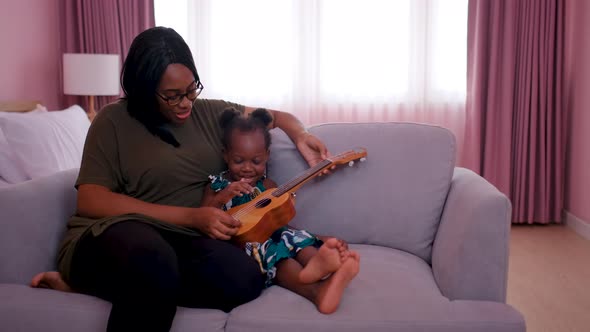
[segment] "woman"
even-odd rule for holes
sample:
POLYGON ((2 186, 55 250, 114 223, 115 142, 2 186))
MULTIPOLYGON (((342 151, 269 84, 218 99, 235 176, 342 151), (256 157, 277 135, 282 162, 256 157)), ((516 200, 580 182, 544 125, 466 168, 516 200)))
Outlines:
MULTIPOLYGON (((190 50, 181 37, 172 29, 157 27, 142 32, 134 39, 122 69, 122 85, 125 95, 121 100, 105 107, 94 120, 87 136, 79 176, 76 183, 78 194, 77 213, 71 219, 59 253, 58 268, 63 279, 73 290, 97 296, 112 302, 107 331, 169 331, 177 305, 220 309, 226 311, 256 298, 264 287, 264 278, 255 262, 240 249, 227 242, 238 230, 240 223, 218 208, 200 206, 203 190, 208 182, 208 175, 220 173, 225 167, 222 157, 221 130, 218 124, 218 116, 226 107, 233 107, 247 114, 256 109, 224 101, 197 99, 204 86, 199 79, 190 50)), ((272 127, 279 127, 291 138, 307 162, 312 165, 327 157, 328 152, 321 141, 307 132, 296 118, 287 113, 272 111, 272 127)), ((55 275, 41 274, 33 280, 33 285, 55 284, 55 275)))

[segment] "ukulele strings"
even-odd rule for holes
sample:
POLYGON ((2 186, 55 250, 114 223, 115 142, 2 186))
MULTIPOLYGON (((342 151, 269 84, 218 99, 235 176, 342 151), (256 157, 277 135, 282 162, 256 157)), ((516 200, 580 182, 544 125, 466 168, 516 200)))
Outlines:
POLYGON ((308 178, 314 174, 318 170, 326 166, 324 165, 320 166, 319 164, 310 169, 301 175, 281 186, 275 190, 271 192, 267 193, 263 193, 260 198, 255 201, 248 203, 248 205, 236 212, 233 216, 237 219, 243 216, 248 214, 259 207, 259 205, 267 196, 271 195, 275 197, 279 197, 283 194, 287 192, 297 184, 308 178))
POLYGON ((290 190, 294 187, 311 177, 324 168, 330 165, 331 161, 327 159, 325 159, 313 167, 309 169, 301 175, 291 180, 283 185, 279 186, 276 191, 272 192, 275 197, 279 197, 290 190))
POLYGON ((246 204, 249 204, 238 211, 234 214, 232 216, 238 220, 242 217, 248 214, 259 207, 259 205, 267 196, 271 195, 275 197, 279 197, 290 190, 297 185, 302 182, 306 180, 322 169, 330 165, 331 161, 329 159, 325 159, 311 168, 306 171, 301 175, 280 186, 275 190, 267 194, 263 192, 256 201, 252 201, 246 204))
POLYGON ((310 168, 301 175, 280 186, 275 190, 271 192, 264 192, 259 195, 257 199, 248 203, 241 209, 237 211, 232 216, 238 220, 242 217, 246 215, 260 207, 261 207, 263 200, 268 196, 280 197, 297 185, 305 181, 323 169, 326 168, 337 161, 353 153, 351 151, 347 151, 332 157, 322 160, 321 162, 310 168))

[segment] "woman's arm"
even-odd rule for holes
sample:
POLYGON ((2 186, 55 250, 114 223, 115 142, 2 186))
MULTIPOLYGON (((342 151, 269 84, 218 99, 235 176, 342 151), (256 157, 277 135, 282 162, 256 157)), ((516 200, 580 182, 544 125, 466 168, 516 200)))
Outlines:
MULTIPOLYGON (((273 110, 268 109, 272 116, 273 120, 271 124, 271 128, 280 128, 295 142, 302 137, 309 134, 302 122, 293 115, 289 113, 273 110)), ((248 113, 249 109, 247 106, 246 113, 248 113)))
POLYGON ((206 186, 204 190, 202 199, 201 200, 200 205, 203 206, 215 207, 219 208, 223 203, 220 203, 217 198, 219 195, 214 190, 209 187, 211 186, 206 186))
POLYGON ((91 184, 83 184, 78 187, 77 214, 84 217, 95 218, 101 218, 133 213, 137 213, 142 214, 164 221, 181 226, 189 227, 188 218, 190 208, 177 207, 148 203, 138 199, 133 198, 123 194, 115 193, 103 186, 91 184))
POLYGON ((172 206, 149 203, 121 194, 115 193, 103 186, 91 184, 83 184, 78 187, 77 204, 77 214, 83 217, 96 218, 101 218, 133 213, 142 214, 156 219, 183 227, 194 228, 211 237, 216 239, 229 240, 231 236, 236 234, 241 223, 220 209, 208 207, 194 208, 172 206))

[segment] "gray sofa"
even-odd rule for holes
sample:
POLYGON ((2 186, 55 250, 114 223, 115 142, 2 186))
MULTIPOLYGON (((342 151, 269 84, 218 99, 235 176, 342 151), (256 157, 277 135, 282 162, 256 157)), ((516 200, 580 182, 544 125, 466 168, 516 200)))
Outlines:
MULTIPOLYGON (((426 331, 471 332, 526 331, 522 315, 506 303, 510 207, 508 199, 482 178, 469 170, 455 167, 455 139, 448 130, 434 126, 406 123, 374 123, 370 124, 328 124, 312 127, 311 131, 324 140, 334 154, 357 147, 367 147, 368 161, 339 169, 329 176, 318 178, 303 186, 297 194, 297 214, 293 225, 321 234, 338 236, 347 240, 361 255, 361 270, 344 294, 340 309, 332 315, 321 315, 310 302, 295 294, 276 286, 269 288, 256 300, 238 307, 228 314, 217 310, 179 308, 172 331, 263 331, 280 329, 284 331, 426 331)), ((73 185, 78 172, 74 169, 43 178, 0 189, 0 331, 104 331, 110 306, 108 302, 89 296, 27 287, 31 277, 38 272, 55 269, 56 251, 68 217, 74 212, 76 195, 73 185)), ((307 167, 283 132, 275 131, 273 135, 272 157, 269 166, 269 175, 280 185, 307 167)))

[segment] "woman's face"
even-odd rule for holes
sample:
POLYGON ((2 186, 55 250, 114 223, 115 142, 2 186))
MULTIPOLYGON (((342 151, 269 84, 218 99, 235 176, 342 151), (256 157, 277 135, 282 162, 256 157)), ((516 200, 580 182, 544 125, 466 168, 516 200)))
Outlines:
POLYGON ((168 65, 159 83, 157 91, 157 97, 160 113, 171 123, 181 125, 190 117, 194 100, 192 101, 186 96, 181 96, 187 94, 191 95, 197 87, 193 73, 184 65, 175 63, 168 65), (173 104, 180 98, 180 102, 172 107, 169 102, 173 104))
POLYGON ((234 130, 231 136, 231 149, 224 152, 224 158, 228 166, 231 181, 239 181, 243 179, 252 186, 265 174, 266 166, 269 156, 269 152, 265 144, 264 135, 261 130, 257 130, 248 132, 243 132, 239 130, 234 130))

